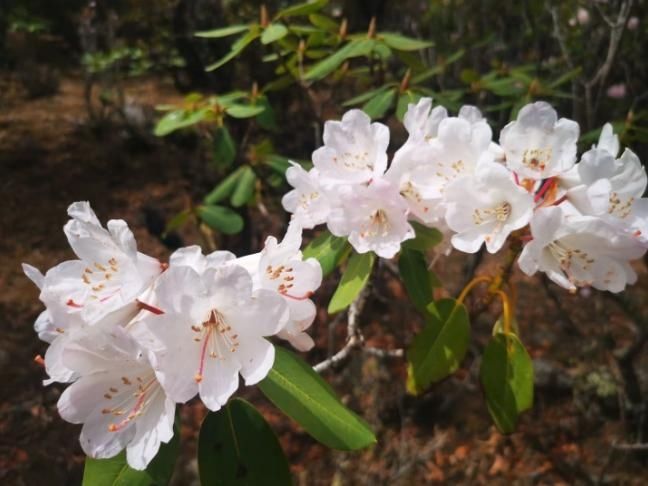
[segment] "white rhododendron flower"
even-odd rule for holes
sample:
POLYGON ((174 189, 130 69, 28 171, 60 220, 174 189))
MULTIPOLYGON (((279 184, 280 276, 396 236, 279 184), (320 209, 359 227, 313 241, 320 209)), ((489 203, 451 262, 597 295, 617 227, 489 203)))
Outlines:
POLYGON ((636 241, 619 232, 599 218, 587 216, 568 215, 559 207, 551 207, 538 210, 531 221, 531 231, 533 239, 525 245, 518 261, 520 267, 527 275, 532 275, 539 270, 545 272, 549 278, 559 285, 570 290, 583 286, 592 286, 598 289, 619 292, 628 284, 635 283, 637 276, 628 261, 641 257, 645 251, 636 241))
POLYGON ((156 341, 150 348, 156 375, 167 393, 174 401, 184 403, 199 393, 201 399, 210 410, 218 410, 238 388, 240 372, 248 385, 255 384, 266 376, 274 361, 274 347, 263 337, 276 334, 284 327, 288 318, 288 309, 284 300, 277 293, 264 289, 253 291, 252 279, 245 269, 231 262, 229 252, 218 252, 191 265, 182 265, 172 259, 170 266, 158 280, 155 290, 157 303, 164 314, 145 316, 142 322, 156 341))
POLYGON ((320 224, 325 223, 331 210, 331 203, 324 189, 319 182, 319 172, 314 168, 309 171, 304 170, 299 164, 293 163, 287 170, 285 175, 288 182, 294 189, 283 196, 282 201, 282 205, 286 211, 293 213, 292 219, 304 228, 311 229, 320 224))
POLYGON ((61 360, 61 354, 67 340, 82 328, 100 323, 105 327, 125 324, 138 313, 137 297, 149 287, 162 270, 160 262, 137 251, 134 236, 123 220, 112 220, 107 223, 108 230, 103 228, 87 202, 76 202, 67 209, 72 219, 65 225, 64 230, 70 245, 80 259, 63 262, 47 271, 45 275, 31 265, 23 264, 24 273, 40 288, 40 299, 47 307, 47 314, 39 316, 36 324, 39 334, 52 343, 45 354, 45 367, 50 378, 46 383, 72 381, 76 376, 74 372, 66 368, 61 360))
POLYGON ((402 242, 415 237, 414 230, 407 220, 408 206, 394 185, 385 180, 376 180, 369 185, 350 188, 340 194, 342 201, 340 207, 333 210, 328 222, 328 227, 332 234, 339 236, 347 236, 349 241, 358 253, 374 252, 379 256, 385 258, 391 258, 398 253, 402 242))
POLYGON ((342 121, 326 121, 324 128, 323 140, 324 145, 315 151, 312 156, 314 165, 323 184, 354 184, 368 182, 375 178, 382 176, 387 167, 387 148, 389 144, 389 129, 381 123, 371 123, 370 117, 360 110, 351 110, 343 115, 342 121))
POLYGON ((493 153, 489 150, 492 139, 492 131, 485 121, 472 122, 458 117, 448 117, 439 124, 438 136, 430 143, 434 150, 430 163, 434 170, 434 180, 429 184, 428 191, 437 195, 437 199, 443 199, 446 186, 453 181, 461 177, 473 175, 477 167, 481 163, 493 161, 493 153))
POLYGON ((316 307, 310 298, 321 284, 322 276, 322 270, 318 261, 312 257, 304 261, 300 249, 302 241, 301 228, 293 222, 289 226, 284 239, 279 243, 276 238, 271 236, 266 239, 264 248, 261 252, 238 259, 236 263, 244 267, 249 272, 253 279, 255 289, 262 288, 275 291, 284 298, 289 310, 289 318, 285 326, 278 334, 280 338, 288 340, 295 348, 301 351, 307 351, 314 346, 313 340, 305 331, 313 322, 316 316, 316 307))
POLYGON ((385 175, 385 179, 395 184, 401 195, 407 202, 411 215, 426 224, 436 223, 443 216, 443 209, 439 206, 441 202, 441 195, 435 183, 437 176, 436 166, 433 162, 437 153, 435 149, 427 144, 418 142, 408 142, 398 150, 394 157, 392 165, 385 175))
POLYGON ((423 97, 415 104, 409 104, 403 119, 403 123, 409 135, 408 141, 429 141, 433 139, 437 136, 439 124, 444 119, 448 117, 447 110, 441 106, 432 107, 432 99, 427 97, 423 97))
POLYGON ((577 166, 580 178, 582 184, 569 190, 570 201, 584 214, 599 216, 643 241, 648 237, 645 233, 645 228, 648 223, 648 209, 647 200, 641 197, 644 193, 648 184, 648 179, 646 172, 639 159, 631 150, 626 149, 618 159, 605 149, 595 148, 583 154, 582 160, 577 166))
POLYGON ((161 443, 166 443, 172 438, 175 409, 175 403, 167 397, 155 376, 153 369, 133 339, 121 327, 105 332, 91 328, 68 343, 63 353, 63 359, 66 365, 77 373, 79 378, 63 392, 58 402, 59 413, 65 420, 83 425, 80 438, 81 447, 88 456, 101 459, 113 457, 126 448, 127 463, 134 469, 143 470, 158 452, 161 443))
POLYGON ((47 306, 56 325, 64 330, 72 322, 79 321, 89 325, 96 323, 109 313, 129 305, 135 313, 137 310, 135 300, 153 281, 162 271, 160 261, 138 252, 133 234, 123 220, 112 220, 107 223, 107 230, 103 228, 87 202, 76 202, 67 209, 72 219, 65 225, 64 230, 71 247, 80 259, 64 262, 49 270, 43 278, 33 267, 28 267, 28 275, 41 289, 40 299, 47 306))
MULTIPOLYGON (((427 119, 425 127, 414 133, 431 133, 435 135, 413 136, 396 152, 392 165, 384 176, 398 186, 400 193, 407 201, 412 215, 425 224, 434 224, 443 218, 445 212, 444 193, 447 185, 456 179, 473 174, 479 163, 492 161, 496 151, 490 149, 492 142, 492 131, 475 107, 463 107, 461 117, 450 117, 444 112, 443 116, 433 114, 427 119)), ((431 106, 431 100, 427 98, 420 101, 418 105, 410 105, 408 112, 420 122, 422 109, 431 106)))
POLYGON ((510 233, 527 225, 533 213, 534 204, 533 197, 525 190, 514 183, 509 172, 505 167, 492 162, 481 165, 474 176, 459 179, 448 186, 445 194, 447 211, 446 221, 450 229, 456 232, 452 237, 452 245, 461 251, 472 253, 477 252, 484 242, 488 251, 493 254, 501 249, 510 233))
POLYGON ((571 169, 576 160, 577 143, 579 136, 579 127, 576 122, 564 118, 558 119, 556 111, 548 104, 544 102, 537 102, 525 106, 521 109, 516 120, 505 126, 500 135, 500 144, 505 153, 507 166, 521 178, 525 178, 538 180, 557 176, 571 169))

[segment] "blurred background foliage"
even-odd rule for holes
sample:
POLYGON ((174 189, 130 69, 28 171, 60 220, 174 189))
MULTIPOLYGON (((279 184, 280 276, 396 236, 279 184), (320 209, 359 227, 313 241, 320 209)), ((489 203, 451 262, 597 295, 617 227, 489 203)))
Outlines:
MULTIPOLYGON (((542 98, 581 124, 583 145, 593 143, 603 122, 612 121, 624 144, 632 146, 645 161, 648 129, 648 63, 644 60, 647 6, 644 1, 526 1, 503 4, 494 0, 314 1, 303 3, 282 1, 174 0, 73 0, 59 3, 46 0, 0 0, 0 64, 17 75, 31 98, 56 93, 62 71, 82 74, 88 119, 96 127, 118 122, 143 135, 182 137, 178 132, 194 132, 210 156, 215 185, 207 184, 203 201, 189 206, 168 222, 167 233, 190 220, 202 224, 208 242, 214 239, 208 228, 222 234, 236 234, 245 227, 245 205, 254 204, 265 209, 264 201, 275 206, 284 190, 283 175, 291 160, 306 161, 319 141, 324 120, 338 117, 345 108, 360 107, 376 119, 401 120, 408 104, 428 95, 454 112, 463 104, 478 105, 498 131, 525 103, 542 98), (157 106, 158 115, 130 106, 122 86, 125 80, 147 76, 172 79, 177 89, 186 94, 183 104, 157 106)), ((403 138, 402 130, 394 136, 396 144, 403 138)))
MULTIPOLYGON (((45 268, 62 259, 61 215, 71 200, 92 199, 99 213, 124 217, 135 228, 144 251, 166 259, 168 251, 201 239, 204 249, 231 249, 240 254, 258 251, 267 234, 280 234, 288 217, 279 201, 288 189, 284 176, 289 160, 305 165, 321 141, 323 123, 357 106, 391 127, 393 152, 407 136, 399 120, 409 103, 430 95, 454 114, 462 104, 478 105, 497 134, 523 104, 541 98, 581 124, 583 149, 594 142, 603 123, 612 121, 623 142, 648 161, 648 2, 644 0, 396 0, 318 0, 304 5, 297 1, 225 0, 0 0, 0 165, 5 201, 0 219, 6 235, 0 254, 0 307, 6 338, 0 348, 0 364, 5 372, 4 401, 0 399, 0 478, 13 467, 28 479, 14 484, 79 484, 83 458, 69 426, 57 418, 55 403, 61 390, 41 387, 42 371, 28 362, 44 348, 34 339, 31 324, 42 308, 15 262, 31 261, 45 268), (159 239, 143 237, 144 227, 159 239)), ((380 428, 381 444, 366 456, 326 456, 309 445, 286 424, 280 429, 304 484, 317 484, 316 474, 337 484, 345 477, 382 484, 419 484, 408 477, 426 460, 425 481, 499 484, 507 461, 518 482, 605 484, 645 484, 645 450, 636 462, 612 460, 616 441, 645 440, 645 337, 645 272, 641 271, 641 283, 623 297, 587 292, 570 296, 542 281, 521 282, 519 319, 533 355, 539 406, 513 441, 495 434, 487 439, 482 403, 471 395, 479 385, 472 364, 417 401, 403 395, 389 374, 369 356, 333 378, 380 428), (602 480, 613 462, 622 481, 602 480), (446 456, 438 450, 445 441, 446 456)), ((386 277, 365 317, 376 347, 407 343, 420 324, 388 262, 380 269, 386 277)), ((464 275, 489 264, 460 254, 439 273, 449 291, 461 287, 464 275)), ((325 358, 346 337, 335 333, 321 305, 312 358, 325 358)), ((194 440, 203 413, 187 406, 183 420, 195 428, 182 439, 194 440)), ((491 320, 475 320, 482 344, 490 337, 491 320)), ((337 282, 328 278, 321 295, 328 298, 337 282)), ((322 233, 310 245, 313 253, 327 235, 322 233)), ((348 247, 340 245, 340 260, 348 247)))
MULTIPOLYGON (((201 204, 192 204, 170 221, 167 232, 191 220, 224 234, 240 233, 246 222, 245 205, 276 204, 284 190, 283 175, 291 160, 306 161, 318 143, 324 121, 351 107, 361 107, 374 118, 391 122, 401 118, 408 104, 428 95, 454 112, 463 104, 478 105, 498 131, 524 104, 537 99, 548 100, 564 115, 581 123, 583 146, 593 143, 603 122, 612 121, 624 144, 629 145, 646 161, 648 136, 648 64, 645 57, 648 6, 643 1, 621 0, 518 1, 406 0, 392 3, 385 0, 295 2, 248 0, 72 0, 61 3, 47 0, 0 0, 0 66, 16 75, 31 97, 46 96, 57 91, 61 72, 78 72, 83 76, 88 119, 96 127, 119 122, 145 138, 151 133, 181 141, 188 131, 198 135, 209 155, 217 184, 208 186, 201 204), (183 104, 157 106, 157 112, 143 118, 124 95, 123 80, 147 76, 171 79, 179 91, 186 94, 183 104)), ((402 128, 394 137, 397 144, 403 137, 402 128)))

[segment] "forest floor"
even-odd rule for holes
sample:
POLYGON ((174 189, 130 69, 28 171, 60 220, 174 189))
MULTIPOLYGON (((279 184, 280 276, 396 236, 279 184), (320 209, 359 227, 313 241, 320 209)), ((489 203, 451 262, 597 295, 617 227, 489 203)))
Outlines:
MULTIPOLYGON (((646 319, 648 273, 643 262, 637 264, 640 282, 626 293, 639 307, 628 310, 610 295, 589 290, 573 295, 539 279, 513 274, 518 290, 517 315, 521 336, 534 359, 537 380, 534 408, 522 416, 517 432, 504 437, 492 426, 478 383, 478 360, 497 315, 497 308, 474 318, 471 351, 459 373, 434 386, 418 398, 405 394, 405 366, 402 359, 374 357, 359 351, 339 369, 324 374, 347 404, 367 419, 378 434, 377 446, 355 453, 332 452, 317 444, 253 389, 242 389, 242 395, 257 404, 280 438, 299 485, 350 484, 648 484, 647 451, 628 451, 618 445, 643 440, 639 430, 642 404, 644 420, 648 393, 648 356, 645 350, 635 357, 632 369, 619 361, 617 356, 637 339, 637 329, 646 319)), ((80 427, 60 420, 55 406, 63 386, 42 387, 43 371, 33 360, 47 348, 36 336, 31 325, 42 309, 35 286, 21 273, 20 262, 27 262, 43 270, 73 257, 62 231, 69 202, 88 199, 102 221, 123 217, 135 233, 140 250, 165 260, 172 251, 155 236, 155 226, 184 208, 188 199, 199 197, 201 188, 196 186, 204 160, 198 145, 185 146, 138 137, 121 129, 94 130, 88 125, 81 80, 65 77, 57 94, 29 101, 17 92, 0 98, 0 250, 0 379, 0 483, 7 485, 80 485, 84 458, 77 440, 80 427)), ((359 321, 368 346, 403 349, 423 322, 407 302, 402 284, 384 263, 359 321)), ((314 364, 343 345, 346 329, 343 320, 335 327, 324 310, 336 283, 330 277, 317 296, 320 312, 311 332, 318 345, 304 357, 314 364)), ((174 485, 196 484, 195 446, 198 428, 206 410, 195 400, 182 408, 183 455, 176 469, 174 485)), ((135 106, 152 106, 181 99, 170 83, 141 80, 128 83, 125 90, 135 106)), ((435 267, 451 295, 457 292, 464 279, 464 254, 439 260, 435 267)), ((282 232, 283 216, 269 221, 254 208, 249 209, 257 247, 266 234, 282 232)), ((185 244, 199 243, 197 232, 190 228, 180 232, 185 244)), ((487 257, 476 272, 485 274, 498 260, 487 257)), ((227 249, 238 252, 234 238, 227 249)))

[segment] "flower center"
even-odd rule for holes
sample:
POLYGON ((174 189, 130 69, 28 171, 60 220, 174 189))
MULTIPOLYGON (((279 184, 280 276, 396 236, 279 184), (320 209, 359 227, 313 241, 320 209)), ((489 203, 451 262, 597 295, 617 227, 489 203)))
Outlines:
POLYGON ((571 283, 577 286, 582 286, 589 285, 590 282, 579 280, 574 276, 574 267, 585 272, 589 271, 595 260, 588 255, 588 253, 580 249, 571 247, 564 242, 557 240, 548 245, 548 249, 552 256, 558 261, 561 268, 571 283))
POLYGON ((301 193, 300 196, 299 203, 302 208, 306 210, 313 202, 314 201, 319 198, 320 194, 316 191, 312 191, 314 192, 306 193, 301 193))
POLYGON ((218 310, 214 309, 209 311, 208 318, 199 325, 194 325, 190 328, 200 336, 193 339, 201 344, 199 366, 198 370, 193 379, 198 383, 202 382, 206 357, 224 360, 227 353, 234 353, 239 346, 238 335, 232 332, 232 328, 225 322, 224 317, 218 310))
POLYGON ((484 209, 476 208, 473 213, 473 221, 475 225, 479 225, 490 222, 495 221, 499 223, 503 223, 507 221, 511 213, 512 208, 509 202, 503 202, 494 207, 484 209))
POLYGON ((373 164, 368 160, 369 156, 367 150, 362 152, 345 152, 341 154, 341 157, 335 156, 333 158, 333 162, 339 165, 341 164, 344 168, 352 170, 373 170, 373 164))
POLYGON ((533 170, 538 171, 544 171, 552 157, 552 148, 538 148, 536 149, 527 149, 523 152, 522 163, 527 167, 533 170))
POLYGON ((111 405, 102 409, 101 413, 105 415, 110 414, 115 417, 124 417, 119 422, 108 424, 108 431, 115 432, 122 430, 137 418, 143 414, 155 395, 161 388, 152 371, 143 378, 137 375, 133 378, 126 376, 121 376, 121 383, 110 387, 102 397, 111 405), (117 403, 113 404, 113 399, 117 399, 117 403))
POLYGON ((635 198, 631 196, 624 201, 620 198, 617 192, 611 192, 609 198, 609 202, 608 213, 621 219, 624 219, 630 215, 632 211, 632 206, 634 202, 635 198))
POLYGON ((104 302, 117 294, 120 288, 115 278, 119 273, 120 269, 119 262, 113 257, 104 264, 95 261, 92 265, 85 268, 81 276, 83 282, 90 290, 89 298, 93 300, 98 300, 104 302))
POLYGON ((362 224, 361 227, 360 236, 364 238, 368 237, 385 236, 389 234, 391 227, 387 214, 383 209, 376 209, 371 213, 367 222, 362 224))

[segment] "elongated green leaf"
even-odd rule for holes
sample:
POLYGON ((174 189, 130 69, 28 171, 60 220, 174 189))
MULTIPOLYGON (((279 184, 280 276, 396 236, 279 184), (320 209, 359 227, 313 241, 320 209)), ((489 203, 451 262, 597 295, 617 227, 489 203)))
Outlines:
POLYGON ((484 351, 480 371, 480 378, 484 391, 489 412, 499 430, 504 433, 512 433, 515 429, 519 414, 531 407, 533 402, 533 366, 532 361, 525 348, 515 334, 498 333, 491 340, 484 351))
POLYGON ((379 33, 378 38, 383 40, 390 48, 402 51, 414 51, 433 46, 433 42, 406 37, 395 33, 379 33))
POLYGON ((126 455, 124 451, 110 459, 98 459, 86 458, 82 482, 82 486, 167 486, 172 476, 180 446, 179 418, 176 416, 174 427, 174 437, 167 443, 162 443, 157 454, 146 469, 142 471, 135 470, 129 467, 126 460, 126 455))
POLYGON ((187 220, 191 216, 191 212, 188 208, 178 213, 169 220, 166 224, 164 231, 162 235, 163 238, 167 236, 170 232, 182 226, 187 220))
POLYGON ((236 234, 242 230, 244 222, 241 216, 227 207, 215 205, 207 205, 203 206, 199 206, 197 210, 200 219, 210 227, 225 234, 236 234))
POLYGON ((374 47, 375 41, 371 39, 360 39, 358 40, 353 40, 332 55, 315 64, 312 68, 308 70, 304 77, 308 80, 315 80, 323 78, 335 70, 346 60, 355 57, 368 55, 374 47))
POLYGON ((206 31, 195 32, 197 33, 193 34, 197 37, 208 38, 219 38, 228 36, 243 32, 250 29, 250 25, 233 25, 225 27, 206 31))
POLYGON ((343 310, 351 304, 365 286, 371 273, 375 259, 375 255, 372 251, 364 254, 353 253, 349 260, 347 267, 333 296, 332 297, 328 307, 328 313, 332 314, 343 310))
POLYGON ((287 158, 277 154, 270 154, 263 159, 263 162, 279 175, 284 176, 287 170, 290 166, 290 160, 287 158))
POLYGON ((291 6, 279 11, 276 15, 276 19, 284 17, 297 16, 308 15, 318 11, 328 3, 328 0, 312 0, 306 2, 291 6))
POLYGON ((237 185, 239 179, 245 167, 240 167, 230 174, 211 191, 204 199, 204 204, 211 205, 217 203, 225 199, 231 195, 237 185))
POLYGON ((253 170, 250 166, 244 166, 243 170, 237 182, 237 185, 230 199, 232 206, 239 207, 247 203, 252 197, 254 193, 257 177, 253 170))
POLYGON ((258 114, 256 118, 257 123, 263 128, 267 130, 273 131, 277 131, 278 127, 276 118, 274 110, 267 97, 265 96, 261 96, 256 99, 256 104, 264 110, 258 114))
POLYGON ((465 306, 452 299, 444 299, 428 305, 427 310, 429 317, 425 327, 413 340, 407 352, 408 364, 408 371, 407 390, 413 394, 419 394, 432 383, 441 380, 455 371, 459 366, 465 355, 468 346, 470 329, 468 314, 465 306))
POLYGON ((396 94, 396 89, 392 88, 378 94, 369 100, 363 107, 363 111, 373 119, 379 118, 383 117, 393 104, 396 94))
POLYGON ((292 482, 288 463, 277 438, 264 418, 252 405, 240 398, 234 398, 226 406, 217 412, 210 412, 203 421, 199 435, 198 448, 198 465, 201 484, 207 486, 254 485, 283 486, 291 486, 292 482))
POLYGON ((294 354, 282 348, 277 347, 274 365, 267 377, 259 385, 260 389, 277 407, 303 427, 314 438, 330 448, 341 450, 354 450, 369 446, 376 441, 375 437, 368 424, 342 404, 328 384, 306 363, 294 354))
POLYGON ((230 52, 218 61, 206 67, 206 71, 212 71, 217 69, 237 56, 252 42, 260 35, 258 26, 254 25, 250 29, 249 31, 232 44, 230 52))
POLYGON ((549 86, 552 90, 553 89, 557 88, 567 82, 579 76, 582 70, 580 66, 562 75, 552 82, 549 86))
POLYGON ((269 44, 278 40, 286 36, 288 32, 288 30, 283 24, 279 23, 270 23, 264 30, 261 36, 261 42, 264 44, 269 44))
POLYGON ((325 15, 315 13, 310 15, 309 16, 309 20, 312 24, 320 29, 329 31, 335 33, 337 33, 339 29, 339 25, 336 21, 325 15))
POLYGON ((235 159, 236 155, 236 148, 234 140, 233 140, 227 127, 223 125, 215 131, 213 141, 213 154, 214 160, 219 167, 229 167, 235 159))
POLYGON ((417 309, 425 315, 427 312, 427 307, 432 301, 432 293, 433 285, 436 281, 431 277, 431 273, 427 269, 427 263, 425 257, 421 252, 410 249, 403 248, 400 254, 399 261, 399 272, 407 290, 409 296, 417 309))
POLYGON ((432 248, 442 242, 443 238, 443 234, 435 228, 428 227, 416 222, 410 222, 415 231, 416 235, 414 239, 407 240, 403 242, 402 247, 417 250, 423 252, 432 248))
POLYGON ((314 258, 318 260, 322 268, 323 276, 327 275, 333 271, 344 255, 350 248, 350 246, 346 238, 333 236, 328 230, 322 232, 319 236, 310 242, 303 251, 303 255, 304 259, 309 258, 314 258))
POLYGON ((390 84, 384 85, 379 87, 379 88, 362 93, 342 103, 342 106, 353 106, 362 103, 366 102, 372 98, 376 96, 389 89, 390 84))
POLYGON ((235 118, 250 118, 258 115, 264 111, 266 107, 259 105, 250 105, 234 104, 227 108, 226 111, 227 114, 235 118))
POLYGON ((154 134, 159 137, 165 136, 176 130, 197 124, 204 119, 208 112, 208 108, 203 108, 195 111, 177 110, 169 112, 158 121, 154 130, 154 134))

